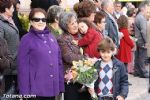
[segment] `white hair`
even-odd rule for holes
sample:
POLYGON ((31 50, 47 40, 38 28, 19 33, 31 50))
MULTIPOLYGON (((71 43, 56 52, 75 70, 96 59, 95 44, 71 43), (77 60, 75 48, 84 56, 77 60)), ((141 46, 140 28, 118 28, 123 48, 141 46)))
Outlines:
POLYGON ((102 8, 109 7, 109 4, 114 2, 111 0, 102 0, 101 6, 102 8))

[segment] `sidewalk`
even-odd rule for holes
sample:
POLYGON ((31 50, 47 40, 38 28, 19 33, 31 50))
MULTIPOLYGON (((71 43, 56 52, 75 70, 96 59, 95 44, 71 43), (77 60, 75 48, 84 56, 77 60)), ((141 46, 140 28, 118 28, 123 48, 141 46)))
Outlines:
MULTIPOLYGON (((150 97, 150 93, 148 93, 149 85, 149 78, 143 78, 135 77, 132 75, 128 74, 129 82, 133 84, 130 86, 129 87, 129 92, 128 96, 126 100, 150 100, 150 98, 148 99, 146 98, 150 97)), ((150 73, 149 67, 150 65, 146 66, 145 66, 148 72, 149 71, 150 73)))
MULTIPOLYGON (((150 98, 150 93, 148 93, 149 85, 149 78, 143 78, 135 77, 132 75, 128 74, 129 82, 133 84, 130 86, 129 87, 129 92, 128 96, 126 100, 150 100, 150 99, 149 96, 150 98)), ((147 68, 146 69, 149 71, 149 67, 150 65, 145 67, 147 68)))
POLYGON ((149 84, 149 79, 148 78, 144 78, 134 77, 133 75, 129 75, 129 82, 133 84, 130 86, 129 87, 129 92, 128 96, 126 100, 146 100, 144 98, 148 96, 149 95, 150 95, 148 92, 149 84))

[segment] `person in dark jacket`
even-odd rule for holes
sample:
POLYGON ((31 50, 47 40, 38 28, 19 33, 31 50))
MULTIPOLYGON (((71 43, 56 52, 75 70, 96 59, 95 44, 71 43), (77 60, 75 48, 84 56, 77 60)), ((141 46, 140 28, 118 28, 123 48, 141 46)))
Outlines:
POLYGON ((20 8, 20 1, 19 0, 15 0, 14 3, 14 8, 13 17, 12 17, 14 21, 14 22, 17 27, 19 31, 19 33, 20 39, 26 32, 27 34, 27 31, 23 29, 21 22, 18 16, 18 12, 20 8))
POLYGON ((106 17, 106 21, 105 30, 107 33, 109 38, 110 37, 112 39, 115 44, 116 44, 117 48, 119 48, 120 43, 120 39, 124 36, 119 32, 118 27, 118 26, 117 22, 113 16, 112 17, 114 10, 114 5, 112 0, 103 0, 102 3, 101 7, 102 5, 102 11, 105 15, 106 17))
POLYGON ((41 8, 45 10, 46 12, 50 6, 55 5, 59 5, 58 1, 56 0, 31 0, 31 9, 34 8, 41 8))
POLYGON ((16 66, 17 51, 19 43, 19 32, 12 18, 14 10, 13 3, 11 0, 0 0, 0 37, 1 37, 6 40, 6 41, 8 45, 8 50, 10 51, 10 55, 13 60, 11 64, 11 65, 7 71, 5 71, 5 77, 4 75, 5 81, 5 92, 8 92, 10 89, 14 84, 15 83, 16 88, 17 86, 16 82, 17 80, 17 68, 16 70, 17 64, 16 66))
POLYGON ((102 40, 98 46, 98 48, 97 49, 100 54, 102 59, 97 61, 95 64, 95 68, 97 69, 99 77, 95 85, 95 87, 98 97, 99 95, 99 100, 125 100, 126 96, 127 98, 128 90, 128 76, 125 67, 125 65, 120 61, 114 57, 113 58, 113 53, 115 49, 115 45, 112 40, 113 39, 107 38, 106 38, 102 40))

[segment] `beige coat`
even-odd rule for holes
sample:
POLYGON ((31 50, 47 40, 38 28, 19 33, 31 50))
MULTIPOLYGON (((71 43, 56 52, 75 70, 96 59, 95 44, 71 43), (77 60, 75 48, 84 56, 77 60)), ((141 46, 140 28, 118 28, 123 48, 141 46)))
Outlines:
POLYGON ((150 19, 147 24, 147 36, 148 48, 147 49, 148 57, 150 57, 150 19))

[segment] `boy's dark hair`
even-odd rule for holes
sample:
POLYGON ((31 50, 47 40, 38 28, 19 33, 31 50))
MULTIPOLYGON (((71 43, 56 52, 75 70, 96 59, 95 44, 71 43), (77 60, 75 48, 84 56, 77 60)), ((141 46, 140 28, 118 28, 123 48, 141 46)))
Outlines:
POLYGON ((109 50, 114 51, 115 49, 115 44, 114 44, 112 39, 108 37, 105 38, 101 40, 103 41, 99 41, 101 42, 98 44, 97 50, 98 52, 101 51, 108 51, 109 50))
POLYGON ((78 23, 84 22, 82 23, 85 23, 90 29, 92 27, 92 23, 91 23, 86 19, 81 19, 83 18, 79 19, 78 18, 78 23))
POLYGON ((122 28, 128 28, 128 19, 125 15, 121 15, 117 21, 119 28, 119 29, 122 28))

